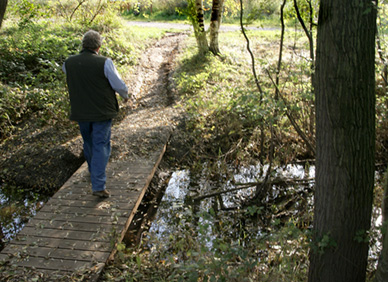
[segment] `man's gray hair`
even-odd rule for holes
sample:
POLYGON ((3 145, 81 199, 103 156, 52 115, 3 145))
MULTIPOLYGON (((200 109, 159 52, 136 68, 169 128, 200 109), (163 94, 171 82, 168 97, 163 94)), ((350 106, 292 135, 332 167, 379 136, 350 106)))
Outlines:
POLYGON ((82 47, 85 49, 95 50, 101 47, 102 42, 102 38, 98 32, 93 30, 88 30, 84 35, 82 41, 82 47))

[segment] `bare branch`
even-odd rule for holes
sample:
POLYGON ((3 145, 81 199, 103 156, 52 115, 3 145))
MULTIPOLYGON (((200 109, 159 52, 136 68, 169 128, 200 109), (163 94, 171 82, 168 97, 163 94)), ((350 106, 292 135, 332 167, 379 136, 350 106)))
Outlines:
POLYGON ((77 6, 73 11, 69 18, 70 22, 71 21, 75 13, 80 7, 83 3, 84 3, 88 0, 80 0, 77 6))
POLYGON ((258 80, 256 71, 255 66, 255 59, 252 51, 250 48, 250 42, 248 37, 246 34, 245 29, 243 23, 243 2, 244 1, 240 0, 240 22, 241 30, 245 39, 246 39, 247 45, 247 49, 251 57, 252 65, 252 71, 254 76, 255 82, 260 93, 260 104, 261 104, 263 93, 261 86, 258 80))
POLYGON ((270 182, 268 182, 268 179, 261 182, 238 183, 234 184, 238 187, 221 191, 218 191, 204 195, 196 197, 195 197, 191 200, 198 201, 208 198, 215 197, 220 195, 229 193, 241 190, 246 189, 257 187, 261 187, 267 185, 302 185, 310 183, 314 181, 314 178, 300 179, 298 179, 275 178, 270 182))
POLYGON ((290 108, 288 102, 283 96, 277 86, 268 70, 266 70, 268 76, 271 80, 273 84, 277 89, 279 96, 282 100, 284 103, 286 107, 286 111, 285 112, 287 116, 294 128, 297 132, 298 134, 303 140, 311 152, 315 155, 315 149, 307 137, 301 129, 293 117, 290 110, 289 111, 290 108))

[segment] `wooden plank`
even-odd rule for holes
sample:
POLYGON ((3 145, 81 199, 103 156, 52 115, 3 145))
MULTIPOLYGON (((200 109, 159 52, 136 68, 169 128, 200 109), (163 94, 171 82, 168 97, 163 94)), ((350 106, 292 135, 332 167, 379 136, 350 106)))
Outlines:
POLYGON ((79 270, 94 267, 95 263, 88 261, 72 260, 58 259, 50 258, 48 259, 36 257, 28 257, 23 260, 14 259, 10 259, 10 263, 17 263, 17 265, 23 267, 27 267, 37 269, 57 270, 64 271, 62 270, 69 271, 75 271, 79 270))
POLYGON ((98 207, 82 207, 74 206, 76 207, 68 206, 62 206, 60 202, 58 202, 57 205, 53 204, 45 205, 43 207, 40 211, 48 213, 74 214, 78 214, 79 216, 86 215, 93 215, 97 216, 106 215, 111 215, 119 214, 123 216, 127 214, 131 211, 134 206, 134 203, 117 203, 105 202, 105 205, 101 205, 98 207))
POLYGON ((107 215, 102 215, 98 216, 90 215, 66 214, 56 214, 39 211, 32 220, 36 218, 38 219, 42 219, 50 221, 56 221, 54 220, 65 221, 73 222, 88 223, 93 223, 110 224, 108 223, 115 225, 121 224, 123 219, 127 220, 126 219, 124 215, 116 213, 117 214, 107 215))
POLYGON ((9 258, 7 254, 2 252, 0 254, 0 262, 3 262, 8 260, 9 258))
MULTIPOLYGON (((117 180, 112 180, 108 182, 107 183, 107 189, 111 191, 117 190, 124 191, 137 191, 141 190, 144 186, 145 184, 144 180, 139 181, 139 180, 128 181, 124 182, 117 180)), ((73 194, 91 195, 92 190, 91 185, 89 186, 84 185, 79 183, 72 186, 66 187, 60 191, 55 194, 59 194, 52 198, 55 198, 68 194, 72 195, 73 194)), ((112 192, 112 196, 119 195, 119 193, 114 194, 112 192)))
POLYGON ((17 239, 18 240, 13 240, 11 244, 7 245, 7 247, 13 245, 21 245, 31 247, 44 247, 65 249, 91 251, 99 251, 109 249, 111 246, 111 242, 105 241, 107 242, 100 242, 82 241, 75 239, 69 239, 47 238, 40 238, 24 236, 17 239))
POLYGON ((71 260, 88 261, 106 261, 110 254, 110 251, 105 251, 77 250, 54 248, 44 247, 40 247, 28 248, 22 245, 12 245, 8 248, 4 249, 3 254, 10 256, 10 258, 25 254, 28 252, 28 256, 33 257, 50 258, 71 260))
POLYGON ((123 168, 122 163, 116 162, 117 163, 112 162, 111 164, 110 162, 107 171, 107 176, 109 177, 115 175, 135 174, 139 174, 148 175, 148 172, 152 170, 154 165, 154 163, 143 164, 143 162, 139 162, 127 163, 124 169, 123 168))
MULTIPOLYGON (((65 281, 64 278, 68 278, 68 281, 76 281, 71 277, 74 277, 73 271, 69 270, 53 270, 39 269, 23 267, 11 266, 12 279, 10 278, 6 281, 27 281, 25 277, 32 278, 36 279, 30 281, 65 281)), ((83 270, 78 273, 83 274, 83 270)))
MULTIPOLYGON (((60 194, 53 196, 50 200, 58 199, 71 200, 91 201, 92 202, 101 202, 101 199, 95 196, 93 196, 91 190, 86 190, 77 193, 69 192, 60 193, 60 194)), ((131 190, 127 191, 124 189, 116 190, 108 189, 111 193, 111 198, 114 198, 115 201, 120 202, 126 202, 133 197, 133 193, 137 192, 138 191, 131 190)))
MULTIPOLYGON (((31 227, 45 229, 49 228, 50 229, 59 229, 68 230, 83 231, 87 231, 94 230, 104 232, 109 232, 114 228, 120 228, 116 225, 114 225, 107 223, 108 224, 100 223, 86 223, 63 221, 52 221, 38 219, 34 219, 34 220, 29 222, 24 226, 29 227, 31 227)), ((120 225, 124 225, 124 221, 123 223, 120 225)))
MULTIPOLYGON (((119 209, 128 209, 127 205, 135 202, 134 198, 139 194, 133 191, 132 191, 126 192, 120 194, 124 197, 117 197, 113 196, 107 199, 101 200, 102 199, 92 195, 88 197, 71 199, 64 198, 60 198, 52 199, 43 206, 58 206, 58 204, 62 206, 83 207, 101 209, 106 208, 109 204, 111 207, 115 207, 119 209)), ((111 190, 112 194, 114 192, 111 190)))
POLYGON ((106 201, 100 201, 96 198, 98 197, 93 196, 94 198, 93 200, 77 199, 71 199, 73 200, 65 199, 58 199, 55 201, 51 201, 44 205, 47 206, 57 206, 59 205, 69 207, 69 206, 74 207, 92 208, 101 209, 105 209, 108 205, 112 207, 112 208, 123 209, 128 209, 127 205, 132 203, 133 200, 129 199, 128 198, 126 202, 121 201, 117 201, 116 198, 109 199, 106 201))
POLYGON ((50 273, 73 273, 80 269, 95 270, 96 274, 91 281, 97 280, 98 275, 106 261, 113 258, 116 251, 115 247, 123 238, 138 208, 165 151, 166 144, 162 149, 150 154, 147 159, 139 159, 134 162, 127 162, 123 161, 109 163, 107 172, 108 176, 107 186, 111 193, 111 197, 107 199, 101 199, 91 194, 91 185, 86 163, 79 169, 26 225, 13 241, 9 243, 0 255, 0 260, 7 259, 13 265, 19 266, 18 270, 22 271, 26 268, 32 268, 32 271, 38 270, 51 276, 50 273))
POLYGON ((87 231, 68 230, 52 229, 39 229, 32 227, 26 226, 18 233, 22 236, 32 236, 36 238, 44 237, 45 238, 71 239, 85 241, 100 242, 109 241, 115 238, 115 230, 112 230, 112 232, 87 231))

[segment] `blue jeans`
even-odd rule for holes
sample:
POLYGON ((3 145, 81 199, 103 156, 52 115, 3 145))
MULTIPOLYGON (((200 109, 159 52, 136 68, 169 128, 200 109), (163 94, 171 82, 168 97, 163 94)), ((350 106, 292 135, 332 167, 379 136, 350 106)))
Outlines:
POLYGON ((79 122, 80 131, 84 142, 83 146, 84 150, 84 155, 86 160, 88 164, 89 170, 91 176, 92 190, 94 192, 105 190, 106 176, 106 167, 108 163, 111 151, 111 144, 110 144, 112 120, 106 120, 108 121, 96 122, 79 122))

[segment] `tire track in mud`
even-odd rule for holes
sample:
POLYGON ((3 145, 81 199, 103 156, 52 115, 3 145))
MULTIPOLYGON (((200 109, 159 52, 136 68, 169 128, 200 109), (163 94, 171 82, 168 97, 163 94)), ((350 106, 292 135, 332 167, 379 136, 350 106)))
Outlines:
POLYGON ((134 83, 128 83, 132 85, 132 93, 135 97, 136 102, 140 102, 139 105, 145 107, 152 107, 157 106, 161 102, 166 102, 165 99, 169 100, 171 95, 170 76, 173 70, 176 55, 179 50, 181 41, 188 35, 180 33, 169 33, 164 37, 158 41, 151 47, 146 50, 142 55, 139 63, 135 70, 136 78, 133 79, 134 83))

